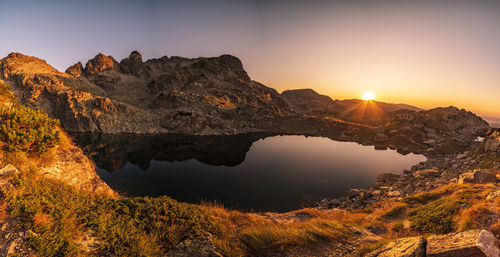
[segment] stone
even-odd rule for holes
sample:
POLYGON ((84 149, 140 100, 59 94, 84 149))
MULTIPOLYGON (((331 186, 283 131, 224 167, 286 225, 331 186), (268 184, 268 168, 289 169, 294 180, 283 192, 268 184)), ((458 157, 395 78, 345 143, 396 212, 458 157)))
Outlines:
POLYGON ((425 245, 426 243, 424 237, 404 237, 406 238, 401 238, 391 242, 387 244, 381 248, 373 251, 366 255, 368 257, 425 257, 425 245))
POLYGON ((429 139, 422 142, 425 144, 435 144, 436 142, 436 140, 434 139, 429 139))
POLYGON ((471 183, 479 184, 492 183, 496 183, 498 179, 495 173, 490 171, 484 170, 476 170, 472 171, 466 172, 459 176, 458 184, 471 183))
POLYGON ((496 190, 498 191, 494 191, 488 194, 488 196, 486 198, 487 201, 492 201, 498 198, 499 196, 500 198, 500 190, 496 190))
POLYGON ((392 197, 397 197, 401 195, 401 192, 396 190, 394 191, 389 191, 387 194, 387 196, 392 197))
POLYGON ((437 170, 435 169, 428 169, 424 170, 420 170, 415 172, 415 177, 420 177, 429 178, 438 177, 442 174, 437 170))
POLYGON ((427 256, 430 257, 500 257, 500 250, 498 247, 498 241, 493 234, 485 230, 470 230, 464 232, 441 235, 430 236, 427 240, 427 256))
POLYGON ((0 176, 3 176, 8 175, 13 173, 17 173, 19 172, 17 168, 16 168, 11 164, 7 164, 7 165, 0 169, 0 176))
POLYGON ((201 237, 197 239, 188 239, 181 242, 177 247, 163 255, 163 257, 222 257, 222 255, 216 251, 213 242, 213 236, 207 233, 201 237))

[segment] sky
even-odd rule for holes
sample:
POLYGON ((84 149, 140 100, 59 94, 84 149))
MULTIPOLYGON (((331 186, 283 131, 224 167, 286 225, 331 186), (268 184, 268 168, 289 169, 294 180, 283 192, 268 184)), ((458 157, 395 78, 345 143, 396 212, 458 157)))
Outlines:
POLYGON ((198 57, 231 54, 240 58, 251 78, 279 91, 300 88, 310 88, 336 99, 360 98, 365 91, 373 91, 380 101, 411 104, 424 108, 452 105, 470 110, 487 117, 500 118, 500 1, 494 0, 388 0, 310 1, 288 0, 250 0, 246 1, 228 0, 169 1, 151 0, 140 1, 114 0, 89 1, 55 0, 35 1, 13 0, 0 0, 0 57, 12 52, 19 52, 41 58, 61 71, 79 61, 85 62, 101 52, 121 60, 133 50, 138 50, 147 59, 168 56, 198 57))

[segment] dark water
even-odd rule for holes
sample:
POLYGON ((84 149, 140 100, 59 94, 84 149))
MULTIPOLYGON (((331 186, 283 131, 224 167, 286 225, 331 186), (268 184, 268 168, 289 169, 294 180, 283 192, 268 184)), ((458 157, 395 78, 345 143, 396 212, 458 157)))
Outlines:
POLYGON ((334 141, 327 138, 296 136, 243 135, 212 137, 196 137, 177 135, 153 136, 86 134, 76 134, 77 141, 94 160, 101 178, 114 189, 130 196, 152 196, 167 195, 180 201, 197 203, 203 200, 220 202, 227 207, 247 210, 270 211, 286 211, 293 210, 326 197, 338 197, 351 188, 363 188, 373 184, 377 175, 384 172, 399 173, 417 163, 425 160, 425 156, 410 154, 404 156, 392 150, 375 150, 373 146, 363 146, 356 143, 334 141))

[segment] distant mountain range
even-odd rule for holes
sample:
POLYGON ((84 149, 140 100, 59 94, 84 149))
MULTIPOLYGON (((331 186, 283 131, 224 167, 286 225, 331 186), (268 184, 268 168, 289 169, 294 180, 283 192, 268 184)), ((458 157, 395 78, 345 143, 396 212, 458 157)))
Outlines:
POLYGON ((388 117, 388 113, 404 109, 415 111, 420 111, 424 109, 405 104, 394 104, 376 101, 366 101, 357 99, 341 100, 334 100, 327 96, 318 93, 311 89, 298 89, 296 90, 286 90, 281 94, 283 98, 289 105, 292 110, 298 113, 304 114, 336 117, 343 120, 369 124, 379 124, 383 121, 386 121, 388 117))

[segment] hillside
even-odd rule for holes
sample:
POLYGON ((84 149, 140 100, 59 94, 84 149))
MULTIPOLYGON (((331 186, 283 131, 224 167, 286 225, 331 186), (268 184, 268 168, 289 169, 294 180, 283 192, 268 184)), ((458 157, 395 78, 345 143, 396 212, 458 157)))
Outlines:
POLYGON ((342 100, 334 100, 327 96, 319 94, 311 89, 298 89, 294 90, 287 90, 282 92, 281 96, 294 112, 303 114, 334 117, 342 120, 361 123, 371 125, 378 125, 383 124, 388 121, 388 114, 403 109, 415 111, 422 111, 420 108, 405 104, 395 104, 376 101, 365 101, 356 99, 342 100))

